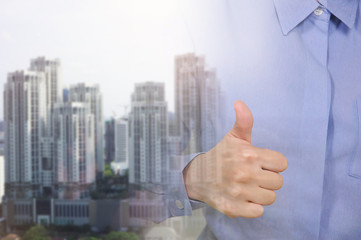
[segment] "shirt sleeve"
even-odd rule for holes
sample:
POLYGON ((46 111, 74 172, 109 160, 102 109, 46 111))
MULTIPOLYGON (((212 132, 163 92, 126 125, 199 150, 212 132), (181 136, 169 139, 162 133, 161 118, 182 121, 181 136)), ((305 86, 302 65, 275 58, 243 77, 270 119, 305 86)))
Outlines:
POLYGON ((169 171, 169 178, 170 180, 167 189, 166 193, 168 200, 168 207, 171 217, 176 216, 191 216, 193 210, 206 206, 206 204, 202 202, 195 200, 189 198, 186 190, 183 175, 183 171, 185 168, 194 158, 203 153, 199 153, 183 156, 176 156, 174 160, 181 163, 179 170, 173 170, 169 171))
POLYGON ((171 217, 182 216, 191 216, 193 210, 206 206, 206 204, 202 202, 195 200, 189 198, 186 190, 183 175, 183 171, 188 164, 197 156, 204 153, 198 153, 189 155, 181 156, 174 156, 172 160, 179 164, 175 168, 171 168, 168 173, 168 182, 165 187, 157 188, 153 186, 146 189, 147 195, 147 199, 157 203, 156 205, 161 208, 157 211, 162 214, 153 215, 148 219, 155 223, 159 223, 171 217))

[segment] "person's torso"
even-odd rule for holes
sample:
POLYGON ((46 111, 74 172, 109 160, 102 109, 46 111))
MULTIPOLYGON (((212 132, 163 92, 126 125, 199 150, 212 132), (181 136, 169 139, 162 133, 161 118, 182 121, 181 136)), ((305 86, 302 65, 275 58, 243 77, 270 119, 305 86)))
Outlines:
POLYGON ((326 9, 320 15, 313 13, 287 34, 283 34, 273 1, 236 1, 228 1, 228 5, 213 3, 204 21, 208 25, 203 34, 207 37, 197 39, 197 50, 205 54, 211 65, 216 67, 227 102, 229 121, 227 125, 230 130, 234 119, 232 104, 237 99, 243 100, 251 109, 255 121, 252 136, 252 144, 258 147, 267 148, 281 152, 288 158, 288 168, 284 173, 284 187, 277 192, 277 200, 273 205, 265 207, 264 215, 256 219, 230 218, 209 207, 205 211, 209 230, 219 239, 361 239, 361 134, 361 83, 361 22, 358 9, 355 26, 351 30, 338 19, 330 18, 330 14, 326 9))

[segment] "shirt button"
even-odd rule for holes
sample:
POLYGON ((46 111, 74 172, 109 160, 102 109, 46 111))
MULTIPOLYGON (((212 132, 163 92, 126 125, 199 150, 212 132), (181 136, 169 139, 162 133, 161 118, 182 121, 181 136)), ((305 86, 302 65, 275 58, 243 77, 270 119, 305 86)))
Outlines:
POLYGON ((175 203, 178 209, 182 209, 180 210, 184 209, 183 203, 179 200, 176 200, 175 203))
POLYGON ((315 11, 314 9, 314 14, 318 16, 320 16, 323 12, 323 11, 322 7, 318 7, 315 11))

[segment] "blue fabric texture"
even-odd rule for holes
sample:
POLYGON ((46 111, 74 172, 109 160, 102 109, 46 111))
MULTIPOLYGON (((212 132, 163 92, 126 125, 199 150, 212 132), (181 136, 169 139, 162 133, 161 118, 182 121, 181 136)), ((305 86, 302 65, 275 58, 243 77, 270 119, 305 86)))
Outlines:
MULTIPOLYGON (((254 219, 230 218, 203 203, 190 200, 185 190, 183 175, 179 171, 178 180, 169 189, 165 197, 169 200, 169 217, 174 216, 191 215, 192 207, 203 207, 207 221, 207 230, 218 239, 361 239, 361 63, 361 24, 359 0, 276 0, 272 1, 256 0, 230 0, 217 4, 204 8, 205 20, 200 19, 198 28, 212 37, 193 37, 198 51, 206 54, 208 62, 217 67, 217 71, 224 92, 227 97, 227 121, 224 125, 229 131, 235 119, 232 106, 233 101, 241 99, 248 105, 254 116, 254 128, 252 134, 252 144, 258 147, 267 148, 283 153, 288 158, 288 169, 283 173, 284 185, 277 193, 277 200, 270 206, 266 206, 262 217, 254 219), (178 199, 184 203, 184 209, 179 209, 174 202, 178 199), (322 11, 315 12, 320 7, 322 11)), ((188 156, 183 159, 183 168, 191 161, 194 156, 188 156)))

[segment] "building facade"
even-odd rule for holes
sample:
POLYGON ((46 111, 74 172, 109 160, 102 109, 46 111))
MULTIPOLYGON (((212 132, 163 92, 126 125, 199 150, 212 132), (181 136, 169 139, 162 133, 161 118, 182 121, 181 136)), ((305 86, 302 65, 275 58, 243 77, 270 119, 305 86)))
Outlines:
POLYGON ((8 74, 7 82, 4 87, 4 113, 5 135, 5 171, 6 195, 11 198, 39 196, 42 192, 42 184, 43 164, 41 144, 42 139, 46 134, 46 123, 47 119, 46 110, 46 93, 45 74, 42 72, 26 71, 18 71, 8 74))
POLYGON ((63 100, 61 74, 61 63, 59 59, 50 59, 43 57, 37 57, 39 58, 32 59, 30 63, 30 71, 42 72, 44 74, 45 82, 45 103, 46 107, 45 136, 47 137, 51 137, 52 127, 52 118, 54 104, 64 101, 63 100))
POLYGON ((147 82, 136 84, 131 99, 131 111, 129 117, 129 182, 132 184, 162 184, 166 183, 167 156, 167 139, 168 135, 167 108, 167 102, 165 101, 164 84, 162 83, 147 82))
POLYGON ((87 198, 91 189, 91 184, 95 182, 95 167, 96 169, 95 154, 94 116, 90 111, 90 107, 88 103, 72 102, 67 103, 56 104, 54 108, 54 138, 56 155, 55 176, 55 181, 57 189, 57 197, 71 199, 87 198))
POLYGON ((103 108, 103 102, 102 95, 100 91, 100 87, 97 85, 90 85, 81 83, 74 85, 70 86, 69 91, 69 102, 79 102, 88 103, 90 107, 90 111, 94 116, 93 128, 94 132, 94 138, 96 161, 96 169, 97 173, 102 174, 104 170, 104 131, 103 108))
MULTIPOLYGON (((220 134, 221 104, 221 90, 217 79, 215 70, 207 66, 204 57, 191 54, 180 55, 175 58, 175 104, 176 126, 181 142, 183 150, 183 154, 189 154, 208 151, 216 145, 220 134)), ((212 164, 205 166, 199 166, 200 171, 191 177, 196 181, 204 180, 209 181, 215 181, 220 175, 212 164)))
POLYGON ((115 162, 120 163, 128 163, 128 119, 126 118, 120 118, 116 120, 115 125, 115 162))
POLYGON ((104 135, 105 141, 105 162, 106 164, 110 164, 113 161, 115 161, 115 118, 111 118, 105 122, 105 137, 104 135))
POLYGON ((207 151, 216 144, 217 131, 219 123, 218 119, 219 115, 220 95, 220 91, 219 84, 217 80, 215 70, 207 67, 205 61, 204 57, 191 54, 180 55, 175 58, 175 110, 178 135, 181 136, 184 147, 188 152, 193 153, 207 151))

